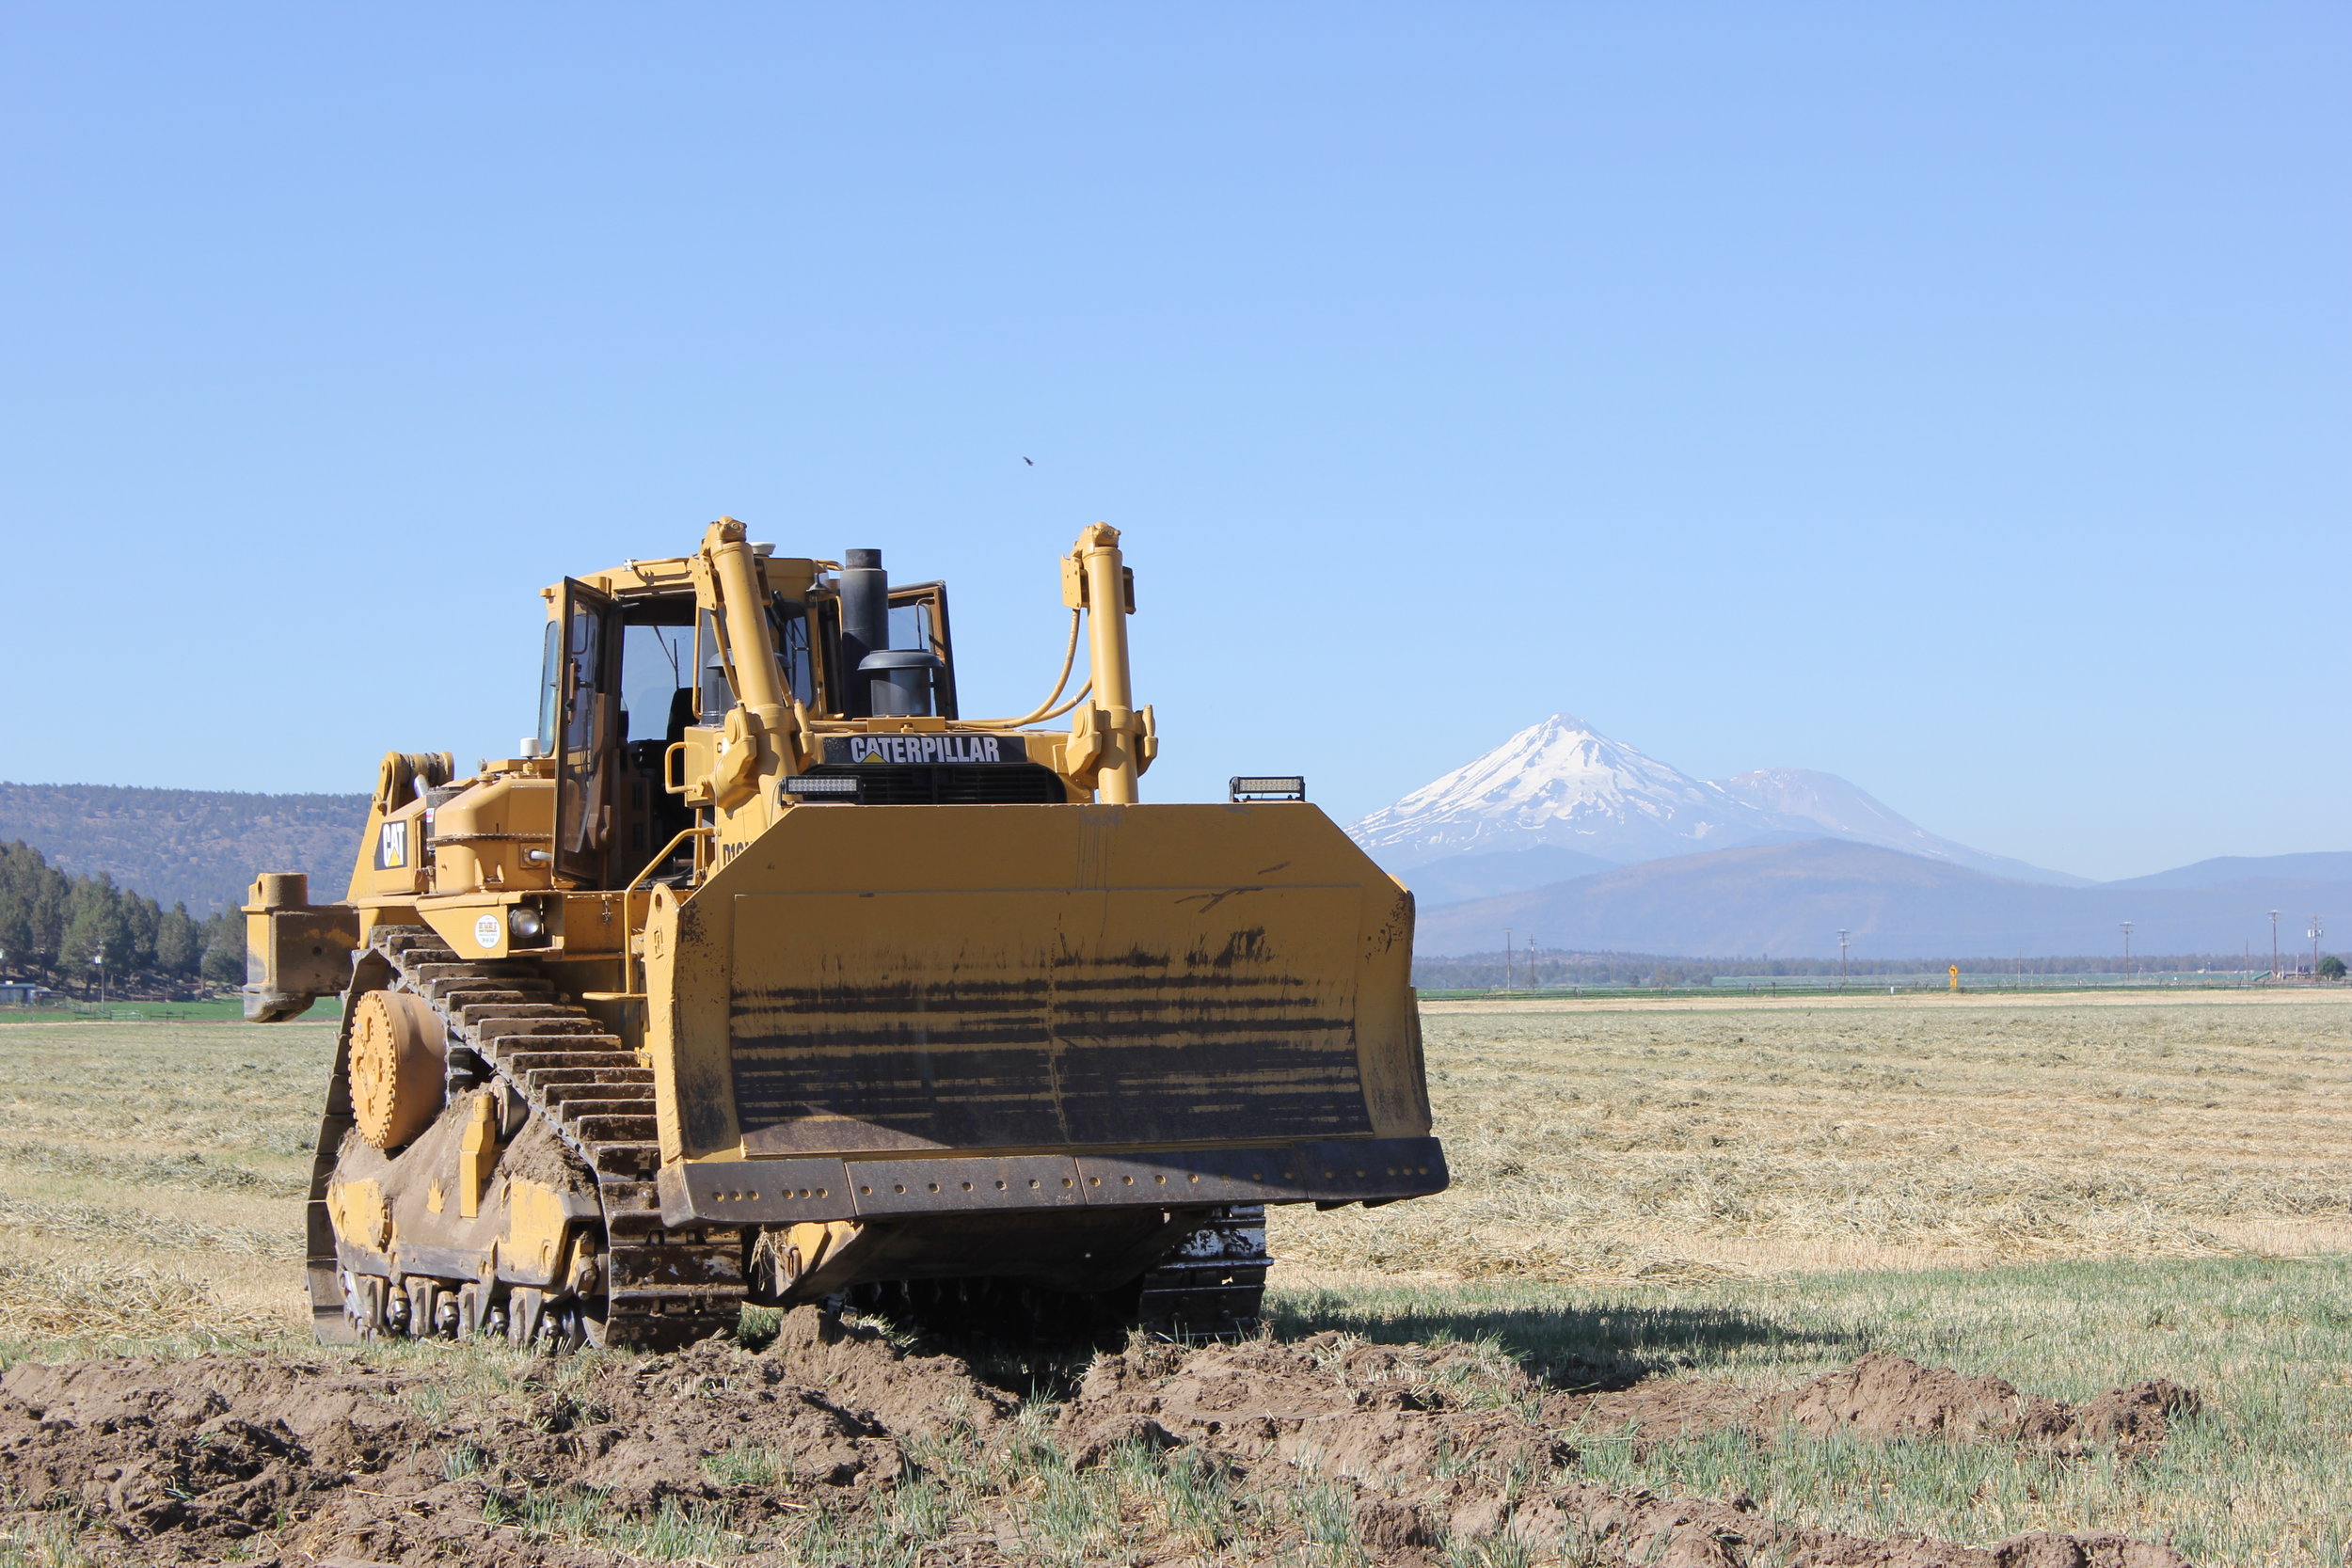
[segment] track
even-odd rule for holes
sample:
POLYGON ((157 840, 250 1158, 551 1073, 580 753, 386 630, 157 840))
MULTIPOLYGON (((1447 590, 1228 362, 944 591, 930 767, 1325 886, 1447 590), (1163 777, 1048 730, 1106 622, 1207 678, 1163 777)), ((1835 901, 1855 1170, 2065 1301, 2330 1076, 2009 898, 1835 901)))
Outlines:
POLYGON ((1264 1212, 1262 1205, 1235 1206, 1221 1210, 1142 1277, 1136 1315, 1140 1325, 1181 1337, 1223 1336, 1254 1331, 1260 1320, 1266 1271, 1272 1260, 1265 1248, 1264 1212))
MULTIPOLYGON (((501 1311, 507 1336, 519 1344, 541 1338, 617 1348, 664 1349, 735 1329, 746 1294, 741 1234, 734 1227, 663 1228, 653 1179, 660 1164, 652 1074, 631 1049, 585 1009, 566 1002, 529 961, 464 960, 426 927, 378 927, 361 957, 354 993, 379 986, 414 994, 430 1006, 447 1030, 450 1099, 491 1081, 515 1091, 595 1180, 603 1217, 596 1267, 570 1294, 511 1287, 501 1311)), ((1268 1263, 1262 1207, 1218 1209, 1121 1297, 1120 1317, 1155 1331, 1184 1338, 1226 1337, 1256 1328, 1268 1263)), ((376 1329, 348 1306, 325 1195, 352 1120, 347 1078, 349 1008, 314 1163, 310 1222, 310 1273, 315 1326, 322 1339, 344 1340, 376 1329)), ((900 1309, 929 1305, 938 1291, 862 1287, 852 1295, 900 1309)), ((435 1331, 419 1310, 413 1331, 435 1331)), ((440 1281, 453 1291, 472 1280, 440 1281)))
MULTIPOLYGON (((493 1080, 515 1090, 595 1179, 604 1218, 598 1268, 574 1299, 542 1299, 539 1291, 516 1288, 505 1314, 509 1338, 524 1343, 543 1335, 619 1348, 663 1349, 734 1328, 744 1298, 739 1237, 733 1228, 664 1230, 652 1180, 659 1164, 651 1072, 630 1048, 584 1009, 564 1002, 529 963, 460 960, 429 928, 384 927, 373 934, 368 952, 390 966, 389 987, 413 993, 430 1005, 449 1032, 448 1062, 453 1089, 493 1080)), ((314 1320, 324 1318, 322 1261, 336 1315, 345 1315, 330 1232, 324 1260, 318 1244, 326 1183, 351 1121, 344 1080, 346 1041, 324 1125, 313 1180, 311 1275, 314 1320)))
POLYGON ((1117 1343, 1132 1326, 1179 1340, 1227 1339, 1253 1335, 1259 1325, 1266 1266, 1263 1209, 1253 1205, 1216 1210, 1151 1271, 1122 1289, 1094 1293, 1071 1293, 1008 1278, 976 1277, 871 1281, 851 1286, 843 1294, 844 1305, 952 1341, 973 1337, 1074 1342, 1100 1338, 1107 1329, 1117 1343))

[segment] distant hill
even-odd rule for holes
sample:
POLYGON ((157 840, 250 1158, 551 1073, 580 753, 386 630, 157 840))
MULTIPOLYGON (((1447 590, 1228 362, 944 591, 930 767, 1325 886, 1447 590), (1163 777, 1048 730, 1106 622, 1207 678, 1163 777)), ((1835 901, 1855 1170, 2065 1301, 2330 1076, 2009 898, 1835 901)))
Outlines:
MULTIPOLYGON (((1836 957, 1839 927, 1851 931, 1854 955, 1874 958, 2022 955, 2026 957, 2121 952, 2122 921, 2134 923, 2133 946, 2139 952, 2225 954, 2253 946, 2260 963, 2268 964, 2268 909, 2294 911, 2296 936, 2311 910, 2340 916, 2352 930, 2352 876, 2330 880, 2257 875, 2209 885, 2170 885, 2154 877, 2128 884, 2061 887, 2004 879, 1872 845, 1820 839, 1801 843, 1754 846, 1645 862, 1549 886, 1421 911, 1416 947, 1431 957, 1497 951, 1505 927, 1551 950, 1639 951, 1676 956, 1836 957)), ((2277 857, 2297 864, 2318 857, 2277 857)))
POLYGON ((1422 909, 1543 887, 1614 868, 1616 863, 1567 849, 1539 845, 1524 848, 1447 857, 1398 874, 1414 894, 1422 909))
POLYGON ((2318 851, 2261 857, 2228 856, 2213 858, 2178 868, 2105 884, 2116 888, 2216 887, 2257 881, 2268 884, 2352 882, 2352 851, 2318 851))
POLYGON ((369 800, 366 795, 273 795, 91 785, 28 784, 0 782, 0 841, 24 840, 70 875, 103 874, 167 907, 182 901, 199 917, 240 902, 254 874, 262 869, 303 871, 311 875, 313 897, 339 898, 344 895, 369 800))

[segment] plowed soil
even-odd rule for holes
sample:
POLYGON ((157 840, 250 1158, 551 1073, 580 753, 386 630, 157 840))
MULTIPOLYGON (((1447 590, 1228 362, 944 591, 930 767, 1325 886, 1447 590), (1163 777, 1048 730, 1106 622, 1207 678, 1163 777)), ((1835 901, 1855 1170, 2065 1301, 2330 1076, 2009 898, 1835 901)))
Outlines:
POLYGON ((246 1355, 16 1365, 0 1377, 0 1503, 19 1542, 73 1538, 100 1560, 599 1564, 658 1556, 795 1562, 1232 1561, 1422 1563, 1547 1561, 1712 1568, 1763 1561, 1840 1568, 2169 1568, 2183 1560, 2166 1547, 2112 1537, 2022 1536, 1990 1545, 1855 1538, 1772 1521, 1751 1499, 1620 1493, 1579 1475, 1578 1444, 1591 1433, 1650 1438, 1738 1429, 1767 1444, 1788 1426, 1860 1436, 2042 1446, 2060 1453, 2153 1449, 2194 1397, 2162 1382, 2115 1390, 2079 1408, 1885 1355, 1772 1396, 1699 1381, 1654 1379, 1614 1387, 1549 1387, 1470 1346, 1390 1346, 1333 1334, 1191 1348, 1139 1342, 1096 1358, 1071 1386, 1025 1401, 953 1356, 906 1348, 870 1328, 803 1309, 761 1350, 714 1340, 675 1354, 535 1359, 461 1348, 400 1355, 246 1355))

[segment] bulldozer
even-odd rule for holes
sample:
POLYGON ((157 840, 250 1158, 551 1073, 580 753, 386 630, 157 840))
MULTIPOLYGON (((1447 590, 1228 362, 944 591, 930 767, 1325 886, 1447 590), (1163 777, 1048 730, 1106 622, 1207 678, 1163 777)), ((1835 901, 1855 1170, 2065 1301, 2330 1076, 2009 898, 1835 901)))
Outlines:
POLYGON ((1379 1205, 1443 1190, 1448 1171, 1431 1125, 1410 963, 1413 901, 1284 776, 1234 776, 1224 802, 1139 804, 1137 784, 1159 751, 1153 708, 1133 702, 1126 624, 1136 599, 1116 529, 1089 526, 1059 565, 1069 628, 1058 678, 1035 710, 1001 720, 961 716, 946 584, 892 581, 876 549, 831 561, 783 556, 722 517, 688 556, 639 561, 548 586, 536 735, 461 778, 449 752, 394 752, 383 758, 345 898, 314 904, 302 873, 261 873, 246 904, 248 1019, 287 1022, 330 995, 342 1001, 307 1207, 307 1274, 317 1338, 499 1337, 520 1345, 664 1348, 735 1329, 745 1306, 828 1302, 892 1313, 970 1314, 990 1302, 1040 1323, 1066 1306, 1177 1335, 1230 1335, 1258 1319, 1266 1274, 1265 1205, 1379 1205))

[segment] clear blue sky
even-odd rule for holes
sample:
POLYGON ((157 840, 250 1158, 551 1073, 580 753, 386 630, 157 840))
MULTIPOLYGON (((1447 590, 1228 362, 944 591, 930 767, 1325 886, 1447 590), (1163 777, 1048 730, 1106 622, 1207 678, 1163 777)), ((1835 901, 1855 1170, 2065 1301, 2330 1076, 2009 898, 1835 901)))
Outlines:
POLYGON ((0 309, 4 309, 0 778, 266 789, 364 788, 385 748, 497 752, 531 726, 542 582, 631 557, 682 552, 723 511, 792 554, 881 546, 894 568, 954 583, 968 709, 1019 710, 1043 692, 1062 633, 1053 557, 1096 517, 1126 530, 1141 597, 1136 657, 1167 746, 1146 798, 1208 798, 1237 769, 1297 769, 1345 821, 1558 709, 1704 777, 1781 764, 1838 771, 1941 834, 2092 876, 2132 875, 2209 855, 2348 847, 2352 181, 2352 12, 2340 6, 1091 5, 8 6, 0 19, 0 309))

